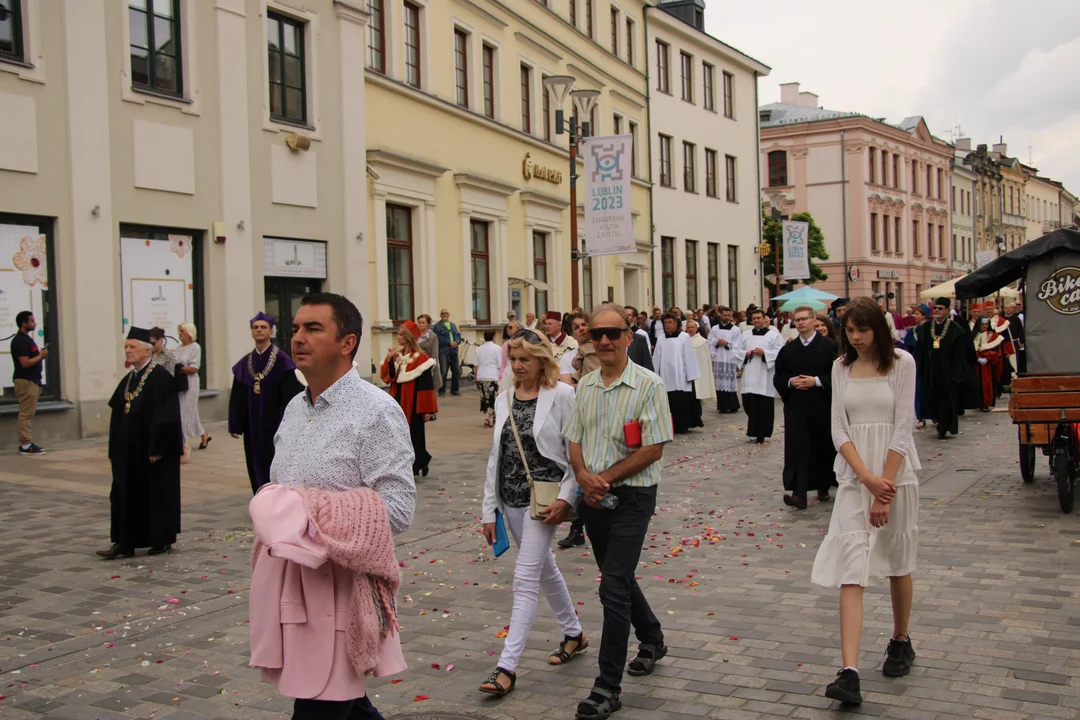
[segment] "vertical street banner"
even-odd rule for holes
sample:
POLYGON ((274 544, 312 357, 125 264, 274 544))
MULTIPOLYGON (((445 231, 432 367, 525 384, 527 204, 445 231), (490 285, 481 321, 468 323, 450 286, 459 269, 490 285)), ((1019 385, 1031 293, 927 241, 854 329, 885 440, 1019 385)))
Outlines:
POLYGON ((585 138, 581 143, 584 172, 585 190, 584 199, 585 245, 589 256, 594 256, 636 252, 631 209, 631 177, 632 135, 624 135, 585 138))
POLYGON ((808 236, 809 226, 808 222, 794 221, 783 221, 783 258, 782 275, 785 280, 800 279, 810 279, 808 248, 808 236))

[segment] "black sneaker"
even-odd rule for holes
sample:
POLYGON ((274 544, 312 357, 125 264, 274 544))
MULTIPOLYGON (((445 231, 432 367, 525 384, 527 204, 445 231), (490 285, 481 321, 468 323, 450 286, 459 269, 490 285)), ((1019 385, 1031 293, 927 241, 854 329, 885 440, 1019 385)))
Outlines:
POLYGON ((831 699, 848 704, 861 704, 862 700, 859 675, 857 671, 844 668, 837 673, 837 679, 826 687, 825 696, 831 699))
POLYGON ((34 444, 29 445, 31 446, 25 448, 21 446, 19 448, 19 453, 26 455, 42 455, 47 454, 45 450, 39 447, 34 444))
POLYGON ((883 664, 882 671, 886 677, 899 677, 907 675, 910 671, 911 665, 916 657, 910 638, 903 640, 896 638, 890 640, 886 652, 886 659, 883 664))

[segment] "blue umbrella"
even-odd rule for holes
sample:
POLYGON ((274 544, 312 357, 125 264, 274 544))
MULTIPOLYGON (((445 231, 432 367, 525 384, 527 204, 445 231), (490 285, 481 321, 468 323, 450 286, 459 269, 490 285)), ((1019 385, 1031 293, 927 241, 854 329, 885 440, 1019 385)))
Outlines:
POLYGON ((772 298, 773 301, 794 300, 816 300, 831 301, 839 298, 838 296, 816 289, 810 286, 802 286, 796 290, 772 298))

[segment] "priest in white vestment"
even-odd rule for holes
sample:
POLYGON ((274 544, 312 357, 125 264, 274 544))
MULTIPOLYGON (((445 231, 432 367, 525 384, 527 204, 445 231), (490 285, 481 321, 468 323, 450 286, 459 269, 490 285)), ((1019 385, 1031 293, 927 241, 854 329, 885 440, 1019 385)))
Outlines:
POLYGON ((694 393, 694 382, 700 378, 700 371, 689 334, 679 330, 678 321, 674 315, 667 314, 663 316, 663 334, 658 338, 653 357, 654 370, 662 378, 668 397, 675 433, 683 434, 693 427, 703 427, 700 403, 694 393))
POLYGON ((763 310, 755 309, 751 316, 753 327, 752 331, 743 334, 740 341, 743 357, 742 389, 744 406, 748 417, 747 435, 759 445, 772 435, 774 427, 774 407, 775 389, 773 385, 774 369, 776 358, 785 341, 779 332, 769 324, 763 310))
POLYGON ((713 325, 708 338, 709 353, 711 357, 712 371, 716 395, 718 413, 724 414, 737 413, 740 409, 738 394, 738 372, 745 354, 741 345, 742 331, 733 322, 733 311, 727 307, 721 307, 719 322, 713 325))
POLYGON ((690 337, 691 342, 699 368, 699 377, 694 383, 696 397, 699 402, 699 406, 703 408, 703 403, 712 400, 715 394, 715 387, 711 370, 711 360, 708 348, 709 344, 707 338, 700 334, 701 326, 698 321, 692 319, 687 322, 687 333, 690 337))

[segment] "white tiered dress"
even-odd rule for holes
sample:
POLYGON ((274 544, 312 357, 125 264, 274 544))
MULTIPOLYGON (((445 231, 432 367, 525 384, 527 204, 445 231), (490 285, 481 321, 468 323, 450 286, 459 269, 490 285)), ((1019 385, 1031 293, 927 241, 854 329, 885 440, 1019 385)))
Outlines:
MULTIPOLYGON (((900 438, 906 454, 896 479, 897 493, 891 504, 888 524, 880 528, 871 527, 869 516, 873 495, 857 478, 848 463, 838 454, 835 467, 839 485, 828 532, 816 555, 811 577, 812 583, 836 589, 844 585, 867 585, 870 577, 893 577, 907 575, 915 570, 918 539, 919 486, 915 471, 919 466, 913 442, 900 438)), ((850 439, 867 468, 876 476, 882 476, 888 451, 898 445, 896 425, 907 426, 906 407, 896 408, 896 394, 903 400, 906 396, 907 378, 884 377, 864 379, 850 379, 844 367, 840 373, 843 377, 835 390, 841 394, 834 399, 834 433, 839 422, 843 428, 837 441, 850 439), (846 418, 837 418, 838 413, 846 413, 846 418)), ((904 374, 911 356, 907 356, 894 367, 893 372, 904 374)), ((910 380, 914 383, 913 361, 910 380)))

